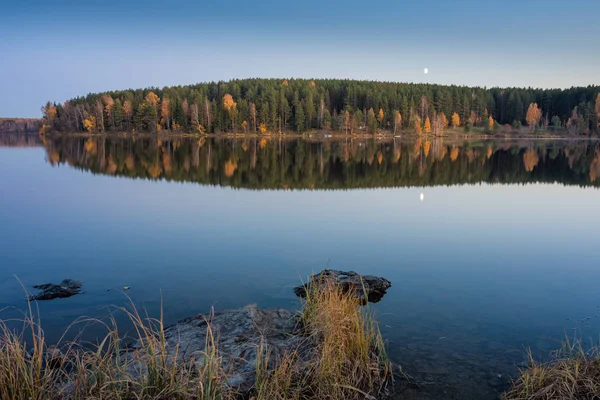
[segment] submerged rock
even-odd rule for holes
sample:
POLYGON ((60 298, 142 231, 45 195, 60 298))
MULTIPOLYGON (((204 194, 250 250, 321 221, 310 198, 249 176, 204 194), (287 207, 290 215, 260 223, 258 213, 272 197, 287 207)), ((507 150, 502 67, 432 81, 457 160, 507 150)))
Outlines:
POLYGON ((333 284, 342 287, 344 291, 353 291, 363 303, 370 302, 375 303, 381 300, 390 286, 391 288, 391 282, 387 279, 370 275, 361 275, 352 271, 346 272, 342 271, 325 269, 321 272, 313 276, 306 284, 294 288, 295 294, 300 297, 305 297, 307 289, 312 285, 333 284))
MULTIPOLYGON (((172 355, 177 354, 183 361, 193 359, 197 365, 204 364, 207 350, 207 332, 209 337, 208 346, 212 346, 210 340, 211 334, 214 339, 214 345, 218 350, 221 365, 227 375, 227 385, 237 393, 248 393, 256 381, 256 365, 260 349, 268 349, 269 369, 274 367, 276 360, 286 352, 295 351, 299 361, 311 359, 312 338, 302 336, 297 328, 298 320, 291 311, 284 309, 259 309, 255 303, 244 307, 207 315, 201 314, 183 320, 165 329, 165 336, 168 352, 172 355)), ((130 347, 135 350, 143 346, 138 340, 130 347)))
POLYGON ((29 301, 36 300, 51 300, 57 298, 66 298, 81 293, 82 282, 69 279, 65 279, 59 285, 48 283, 46 284, 36 285, 32 287, 41 291, 35 295, 29 296, 29 301))
MULTIPOLYGON (((266 369, 272 371, 276 364, 285 354, 294 354, 294 367, 301 371, 318 357, 318 338, 305 332, 298 313, 283 308, 259 309, 255 303, 245 307, 209 314, 201 314, 184 319, 165 329, 166 350, 170 355, 186 362, 193 361, 200 369, 207 361, 207 354, 211 353, 211 347, 218 349, 219 364, 223 369, 227 379, 226 386, 241 398, 250 398, 257 374, 257 363, 268 359, 266 369), (263 356, 268 352, 268 357, 263 356)), ((372 276, 361 276, 353 272, 345 272, 325 270, 311 279, 310 284, 315 284, 325 279, 333 279, 347 290, 353 287, 362 298, 366 297, 372 302, 380 300, 391 283, 385 279, 372 276)), ((143 343, 137 340, 129 348, 128 357, 134 357, 137 351, 144 358, 143 343)), ((305 286, 293 289, 299 295, 305 294, 305 286)))

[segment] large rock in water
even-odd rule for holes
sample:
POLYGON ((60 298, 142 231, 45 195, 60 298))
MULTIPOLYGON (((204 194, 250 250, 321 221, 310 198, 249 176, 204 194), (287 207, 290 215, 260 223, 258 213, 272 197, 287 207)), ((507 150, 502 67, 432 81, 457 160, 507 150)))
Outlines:
POLYGON ((352 291, 360 299, 363 304, 367 302, 375 303, 381 300, 390 286, 391 288, 391 282, 387 279, 370 275, 361 275, 352 271, 347 272, 336 270, 330 270, 326 269, 321 272, 313 276, 306 284, 294 288, 295 294, 300 297, 305 297, 307 289, 312 285, 334 284, 341 287, 345 292, 352 291))
POLYGON ((48 283, 46 284, 36 285, 32 287, 41 291, 35 295, 29 296, 29 301, 38 300, 51 300, 57 298, 66 298, 81 293, 82 282, 69 279, 65 279, 59 285, 48 283))
MULTIPOLYGON (((228 378, 227 383, 229 388, 242 395, 247 394, 254 385, 256 378, 257 353, 261 347, 269 350, 269 369, 273 368, 277 358, 287 352, 297 351, 299 363, 311 359, 312 338, 302 336, 297 328, 298 320, 291 311, 284 309, 258 309, 256 303, 245 307, 206 315, 201 314, 182 320, 164 330, 168 351, 173 354, 178 347, 179 357, 184 360, 193 359, 200 366, 204 359, 202 353, 205 349, 207 332, 209 325, 221 360, 221 365, 228 378)), ((140 348, 140 343, 136 342, 131 346, 133 349, 140 348)))
MULTIPOLYGON (((255 303, 242 308, 227 310, 212 314, 200 314, 183 320, 165 329, 165 338, 167 342, 167 350, 173 357, 176 353, 183 360, 192 360, 199 366, 203 364, 206 339, 209 329, 214 338, 223 369, 227 377, 227 385, 242 398, 247 398, 256 380, 256 371, 257 357, 260 347, 269 351, 268 369, 272 371, 279 357, 287 353, 295 353, 294 363, 299 370, 315 359, 318 348, 316 338, 303 332, 298 314, 286 309, 259 309, 255 303)), ((353 289, 362 299, 368 298, 370 302, 379 301, 391 285, 387 279, 371 276, 362 276, 356 273, 330 270, 325 270, 312 278, 309 284, 319 284, 329 279, 348 290, 353 289)), ((301 286, 293 290, 300 296, 306 293, 306 286, 301 286)), ((130 346, 134 351, 142 346, 137 342, 130 346)))

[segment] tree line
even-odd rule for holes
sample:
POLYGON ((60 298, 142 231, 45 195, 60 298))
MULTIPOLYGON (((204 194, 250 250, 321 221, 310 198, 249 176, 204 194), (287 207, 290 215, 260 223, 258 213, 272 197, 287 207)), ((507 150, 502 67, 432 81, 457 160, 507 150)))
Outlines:
POLYGON ((243 140, 235 140, 212 138, 152 138, 147 136, 133 139, 107 135, 87 137, 62 135, 44 138, 48 161, 53 165, 64 163, 76 168, 101 174, 154 180, 158 179, 251 189, 337 189, 426 186, 486 183, 528 183, 541 182, 600 187, 600 146, 591 142, 546 142, 525 144, 484 142, 476 144, 448 144, 441 138, 408 142, 373 140, 323 141, 291 140, 272 140, 268 138, 250 138, 243 140))
POLYGON ((108 132, 112 131, 218 133, 225 132, 254 133, 304 132, 314 130, 332 130, 350 134, 360 132, 364 133, 409 131, 417 133, 441 134, 448 127, 469 129, 480 126, 485 131, 518 129, 525 124, 532 130, 538 128, 567 130, 571 133, 587 134, 600 132, 600 86, 574 87, 568 89, 488 88, 446 85, 384 82, 330 79, 235 79, 233 80, 161 88, 134 89, 91 94, 68 100, 61 104, 49 102, 42 107, 43 121, 41 132, 108 132))

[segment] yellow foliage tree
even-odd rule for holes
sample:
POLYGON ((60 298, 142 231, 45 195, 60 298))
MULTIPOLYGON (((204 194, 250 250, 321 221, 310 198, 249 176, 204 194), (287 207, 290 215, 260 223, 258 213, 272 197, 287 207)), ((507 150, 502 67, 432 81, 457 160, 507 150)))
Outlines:
POLYGON ((530 103, 526 115, 526 119, 528 126, 530 126, 532 131, 533 130, 541 118, 542 114, 542 110, 538 107, 537 103, 530 103))
POLYGON ((90 132, 94 131, 96 128, 96 120, 95 116, 89 116, 88 118, 84 119, 84 126, 87 131, 90 132))
POLYGON ((460 118, 459 116, 455 111, 452 115, 451 119, 452 127, 455 128, 459 126, 460 126, 460 118))
POLYGON ((316 85, 315 81, 313 80, 312 79, 309 83, 309 86, 312 88, 314 88, 316 85))
POLYGON ((377 120, 379 121, 380 125, 380 129, 383 129, 383 126, 384 112, 382 108, 380 108, 380 109, 377 116, 377 120))
POLYGON ((145 98, 146 101, 150 104, 154 106, 156 106, 159 102, 160 99, 154 92, 150 91, 145 98))
POLYGON ((111 115, 113 104, 114 106, 114 101, 110 95, 103 95, 101 98, 103 103, 105 107, 104 108, 105 113, 109 116, 111 115))
POLYGON ((430 133, 431 131, 431 124, 430 119, 431 118, 427 117, 424 124, 424 130, 426 133, 430 133))
POLYGON ((237 111, 237 104, 233 99, 233 97, 229 94, 225 94, 223 98, 223 106, 226 111, 227 111, 231 119, 232 123, 232 128, 234 132, 235 130, 235 118, 237 111))
POLYGON ((441 113, 442 120, 442 124, 444 129, 448 127, 449 123, 448 119, 447 118, 444 113, 441 113))
POLYGON ((245 134, 247 130, 248 122, 246 120, 242 120, 244 121, 241 124, 241 126, 244 131, 245 134))
POLYGON ((42 111, 44 115, 45 119, 48 124, 48 125, 52 126, 53 122, 57 115, 57 109, 52 102, 47 102, 45 106, 42 107, 42 111))
POLYGON ((264 123, 260 123, 259 125, 259 129, 260 133, 264 134, 267 133, 267 128, 265 124, 264 123))
POLYGON ((235 102, 230 94, 225 94, 223 98, 223 107, 229 112, 238 105, 237 104, 236 102, 235 102))
POLYGON ((287 79, 284 79, 281 85, 283 86, 287 86, 286 87, 290 84, 289 83, 287 79))
POLYGON ((400 126, 401 128, 402 120, 402 116, 400 112, 398 111, 396 111, 394 119, 394 133, 396 133, 396 131, 400 126))

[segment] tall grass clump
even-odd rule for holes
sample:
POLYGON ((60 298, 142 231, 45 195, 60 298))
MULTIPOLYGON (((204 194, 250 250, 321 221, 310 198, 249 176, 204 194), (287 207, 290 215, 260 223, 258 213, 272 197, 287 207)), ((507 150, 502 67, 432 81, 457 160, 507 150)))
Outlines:
POLYGON ((60 372, 46 367, 47 353, 47 347, 45 337, 38 320, 35 320, 30 303, 28 313, 24 315, 21 329, 15 331, 9 327, 6 321, 0 320, 0 398, 16 400, 36 400, 50 398, 56 395, 55 382, 59 379, 60 372))
POLYGON ((367 307, 361 307, 361 301, 354 291, 348 291, 333 282, 325 281, 318 284, 308 284, 305 302, 300 312, 301 327, 304 333, 313 344, 313 353, 306 364, 299 361, 303 357, 297 351, 285 354, 276 361, 276 369, 269 375, 257 377, 256 400, 277 399, 372 399, 384 391, 387 383, 391 381, 392 371, 380 330, 371 310, 367 307))
POLYGON ((204 350, 192 358, 184 359, 179 355, 179 343, 169 344, 165 336, 165 329, 162 315, 157 319, 140 314, 132 302, 131 307, 123 307, 116 310, 125 313, 132 325, 130 340, 135 340, 137 344, 135 351, 124 346, 114 316, 107 321, 80 319, 73 324, 92 322, 102 324, 106 329, 106 334, 96 343, 80 343, 77 338, 54 346, 47 346, 39 320, 35 318, 29 303, 29 309, 23 320, 23 329, 11 330, 4 321, 0 322, 0 398, 15 400, 94 399, 136 399, 145 400, 172 399, 179 400, 188 399, 217 400, 224 399, 222 384, 223 375, 215 339, 209 327, 204 350))
MULTIPOLYGON (((81 318, 74 322, 56 345, 48 346, 40 322, 29 303, 18 330, 10 328, 15 321, 0 321, 0 399, 21 400, 95 399, 110 400, 228 400, 240 396, 229 387, 216 337, 208 320, 204 349, 199 353, 182 355, 186 349, 180 349, 181 343, 171 335, 166 335, 162 309, 159 318, 153 318, 137 310, 132 301, 129 307, 112 308, 109 316, 103 320, 81 318), (94 343, 82 342, 80 334, 68 341, 64 339, 71 328, 80 324, 100 324, 104 332, 94 343), (119 332, 116 313, 125 314, 131 326, 126 333, 119 332)), ((297 319, 298 329, 291 342, 298 346, 274 352, 264 338, 257 347, 255 365, 256 380, 250 394, 255 400, 373 399, 384 391, 392 376, 384 342, 372 312, 362 305, 355 292, 345 290, 331 282, 309 285, 305 301, 297 319)))
POLYGON ((517 379, 512 382, 511 386, 502 396, 502 400, 542 400, 583 399, 587 400, 600 399, 600 352, 597 346, 585 351, 579 340, 570 341, 567 339, 563 344, 562 349, 555 354, 549 362, 536 362, 529 353, 529 367, 521 371, 517 379))

